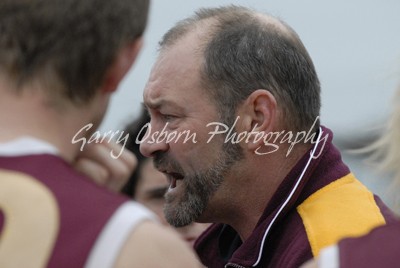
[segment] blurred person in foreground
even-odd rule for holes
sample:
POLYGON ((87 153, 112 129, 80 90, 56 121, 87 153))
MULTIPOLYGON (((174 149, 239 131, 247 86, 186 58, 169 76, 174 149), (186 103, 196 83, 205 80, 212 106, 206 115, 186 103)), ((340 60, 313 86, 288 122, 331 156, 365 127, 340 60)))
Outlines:
POLYGON ((211 268, 224 267, 297 267, 318 254, 321 248, 335 243, 346 236, 361 236, 373 228, 391 221, 394 217, 381 200, 360 183, 342 161, 339 152, 332 143, 332 132, 319 124, 320 102, 320 85, 312 60, 297 34, 285 23, 273 17, 243 7, 202 8, 194 15, 179 22, 165 34, 160 43, 160 52, 144 91, 144 102, 151 116, 151 124, 141 142, 140 150, 145 157, 153 157, 156 168, 167 175, 170 181, 170 188, 166 195, 165 215, 168 222, 178 228, 194 222, 215 223, 203 233, 195 243, 195 248, 204 265, 211 268))
MULTIPOLYGON (((169 183, 166 176, 155 168, 151 159, 143 156, 139 151, 140 144, 136 142, 137 139, 141 140, 145 133, 146 124, 151 120, 146 110, 142 109, 139 117, 134 121, 127 125, 125 132, 129 135, 129 139, 126 145, 126 148, 135 154, 138 161, 137 166, 122 190, 123 193, 131 197, 136 201, 144 205, 155 213, 160 219, 163 224, 169 225, 166 220, 163 211, 165 200, 164 196, 167 192, 169 187, 169 183)), ((210 225, 193 222, 187 226, 176 228, 181 237, 192 246, 201 233, 210 225)))
MULTIPOLYGON (((176 234, 157 223, 153 214, 141 205, 99 186, 73 168, 80 149, 73 139, 82 127, 92 126, 78 138, 88 138, 101 123, 111 96, 135 60, 142 44, 142 36, 146 24, 149 2, 145 0, 5 0, 0 2, 0 267, 95 267, 195 267, 193 254, 187 246, 176 234)), ((121 161, 135 163, 133 158, 121 161)))
MULTIPOLYGON (((400 218, 397 222, 372 230, 368 235, 358 238, 348 238, 341 240, 338 244, 322 250, 319 258, 303 266, 305 268, 319 267, 324 268, 349 268, 353 267, 374 268, 382 267, 389 268, 395 268, 399 267, 400 259, 400 218)), ((376 160, 380 161, 380 167, 385 170, 390 172, 394 175, 393 180, 393 193, 396 193, 395 199, 398 210, 398 201, 400 197, 400 170, 399 166, 400 160, 400 87, 396 95, 394 105, 394 111, 385 131, 381 138, 366 150, 370 151, 374 151, 376 160)))

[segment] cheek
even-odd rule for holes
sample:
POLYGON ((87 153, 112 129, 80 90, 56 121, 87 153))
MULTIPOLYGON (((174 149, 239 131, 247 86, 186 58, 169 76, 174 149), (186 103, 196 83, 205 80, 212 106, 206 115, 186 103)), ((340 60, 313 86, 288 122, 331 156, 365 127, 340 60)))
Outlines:
POLYGON ((207 139, 203 140, 195 139, 196 143, 191 140, 184 142, 184 140, 174 143, 169 143, 169 150, 168 154, 175 159, 180 162, 192 161, 192 158, 198 158, 195 160, 199 161, 200 159, 204 160, 218 152, 218 149, 221 145, 221 143, 217 143, 212 141, 208 144, 207 139))
POLYGON ((209 135, 205 126, 204 127, 196 132, 192 129, 190 133, 196 133, 193 139, 190 139, 185 142, 184 136, 181 137, 178 142, 173 142, 169 144, 169 150, 167 154, 181 166, 184 171, 190 173, 195 171, 207 169, 211 166, 214 165, 219 156, 220 155, 224 140, 220 137, 215 137, 209 141, 210 135, 209 135))

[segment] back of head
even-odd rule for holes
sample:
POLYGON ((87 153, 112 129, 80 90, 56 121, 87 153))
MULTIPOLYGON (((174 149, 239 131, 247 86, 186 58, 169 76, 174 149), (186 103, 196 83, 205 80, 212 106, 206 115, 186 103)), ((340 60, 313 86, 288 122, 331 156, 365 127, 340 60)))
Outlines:
POLYGON ((125 45, 141 36, 146 26, 149 0, 120 0, 116 1, 102 0, 5 0, 0 2, 0 74, 9 77, 17 90, 26 84, 37 82, 45 85, 50 94, 56 94, 66 98, 75 103, 84 103, 92 97, 102 82, 107 68, 111 65, 119 50, 125 45))
POLYGON ((285 23, 269 15, 264 15, 243 7, 231 6, 217 8, 201 9, 193 16, 180 22, 168 32, 164 36, 160 43, 161 53, 189 32, 195 30, 197 26, 203 23, 209 28, 209 33, 200 44, 200 49, 204 56, 204 63, 201 74, 204 87, 216 102, 216 106, 220 109, 221 119, 228 124, 233 124, 236 109, 252 92, 258 89, 265 89, 271 92, 277 100, 283 117, 284 126, 292 130, 306 130, 310 128, 319 114, 320 106, 320 84, 312 61, 298 35, 285 23))

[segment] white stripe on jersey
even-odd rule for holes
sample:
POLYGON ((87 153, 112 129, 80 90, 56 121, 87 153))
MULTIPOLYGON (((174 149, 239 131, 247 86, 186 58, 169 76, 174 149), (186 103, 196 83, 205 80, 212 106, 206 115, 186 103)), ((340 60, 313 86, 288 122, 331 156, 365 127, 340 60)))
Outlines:
POLYGON ((58 149, 46 141, 31 137, 27 136, 23 136, 15 139, 11 141, 4 143, 0 143, 0 156, 4 156, 9 157, 29 155, 46 154, 59 155, 58 149))
POLYGON ((135 227, 136 227, 144 220, 156 220, 156 216, 143 206, 133 201, 128 201, 121 205, 107 223, 103 229, 90 253, 84 268, 109 268, 113 266, 126 240, 135 227))

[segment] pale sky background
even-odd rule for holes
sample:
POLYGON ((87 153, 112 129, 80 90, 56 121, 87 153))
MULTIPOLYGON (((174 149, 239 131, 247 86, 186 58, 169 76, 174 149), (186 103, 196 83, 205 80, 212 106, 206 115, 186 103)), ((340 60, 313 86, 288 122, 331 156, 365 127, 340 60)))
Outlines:
POLYGON ((324 1, 300 0, 250 0, 246 1, 236 0, 204 0, 200 2, 177 0, 152 0, 149 23, 145 36, 145 45, 136 64, 125 79, 112 100, 109 111, 100 130, 118 130, 137 115, 139 105, 142 100, 142 93, 152 66, 156 59, 158 42, 164 33, 178 21, 190 15, 198 8, 234 4, 246 6, 280 17, 296 30, 312 57, 322 84, 322 123, 331 128, 339 135, 364 131, 369 122, 383 119, 390 111, 390 99, 396 86, 400 81, 400 1, 396 0, 348 0, 324 1))
MULTIPOLYGON (((149 22, 145 37, 145 45, 136 64, 122 83, 120 88, 113 98, 109 110, 99 131, 122 130, 125 124, 136 117, 142 100, 142 93, 152 66, 156 59, 158 42, 164 33, 178 21, 190 15, 199 7, 212 7, 230 4, 242 5, 277 16, 291 25, 301 38, 313 60, 322 85, 322 102, 321 123, 334 131, 336 138, 344 139, 351 135, 354 139, 364 134, 372 127, 385 121, 391 110, 391 99, 396 87, 400 82, 400 0, 343 0, 329 1, 295 0, 229 0, 206 0, 200 1, 168 0, 152 0, 149 22)), ((362 177, 375 176, 360 163, 345 155, 354 172, 362 177)))

